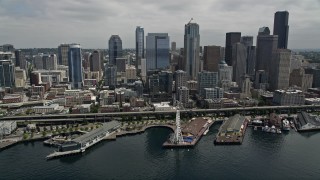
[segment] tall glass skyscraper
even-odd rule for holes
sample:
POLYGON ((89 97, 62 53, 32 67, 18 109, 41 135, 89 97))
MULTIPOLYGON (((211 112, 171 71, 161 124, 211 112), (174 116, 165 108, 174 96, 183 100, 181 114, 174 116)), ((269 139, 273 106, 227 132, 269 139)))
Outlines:
POLYGON ((122 57, 122 41, 120 37, 118 36, 120 35, 112 35, 109 40, 109 64, 114 65, 116 64, 116 58, 122 57))
POLYGON ((160 69, 167 69, 169 66, 169 38, 168 33, 148 33, 147 37, 146 38, 146 60, 147 70, 160 69))
POLYGON ((71 44, 69 50, 68 57, 68 61, 69 67, 68 65, 69 75, 69 82, 71 83, 71 87, 74 89, 78 89, 82 88, 83 84, 83 72, 81 53, 81 46, 78 44, 71 44))
POLYGON ((198 73, 200 70, 200 41, 199 26, 197 23, 193 23, 189 22, 189 23, 185 25, 184 44, 184 46, 185 70, 189 79, 191 79, 196 80, 197 78, 198 73))
POLYGON ((0 60, 0 87, 10 87, 10 88, 15 86, 15 65, 10 61, 12 60, 0 60))
POLYGON ((289 12, 287 11, 279 11, 275 13, 274 20, 274 29, 273 33, 274 35, 278 35, 278 48, 281 49, 287 49, 288 41, 289 27, 288 22, 289 16, 289 12))
POLYGON ((137 26, 136 29, 136 36, 135 34, 136 40, 136 60, 135 65, 137 70, 140 69, 141 69, 141 59, 144 58, 144 28, 140 27, 142 26, 137 26))

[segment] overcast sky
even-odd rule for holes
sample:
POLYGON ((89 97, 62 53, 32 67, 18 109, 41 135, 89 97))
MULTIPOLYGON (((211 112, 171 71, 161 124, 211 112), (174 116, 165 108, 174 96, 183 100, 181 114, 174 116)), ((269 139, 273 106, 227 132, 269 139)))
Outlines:
POLYGON ((145 36, 149 32, 160 32, 169 33, 170 41, 177 41, 177 47, 183 47, 184 24, 188 23, 191 17, 200 25, 200 45, 225 45, 225 33, 238 31, 245 35, 253 35, 255 40, 259 27, 268 26, 273 32, 273 21, 275 11, 289 10, 289 48, 320 48, 320 0, 0 0, 0 44, 11 43, 17 48, 57 47, 60 43, 80 43, 83 48, 107 48, 107 41, 112 34, 117 34, 121 37, 124 48, 135 48, 135 28, 139 25, 145 27, 145 36))

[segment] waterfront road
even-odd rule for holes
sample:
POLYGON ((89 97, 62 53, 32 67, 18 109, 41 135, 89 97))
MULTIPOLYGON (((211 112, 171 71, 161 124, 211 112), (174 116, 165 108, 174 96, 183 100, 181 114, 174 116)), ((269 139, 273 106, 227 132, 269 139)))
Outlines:
MULTIPOLYGON (((153 111, 131 112, 123 112, 101 113, 75 114, 63 114, 41 115, 19 116, 13 116, 1 117, 0 121, 8 121, 12 120, 19 121, 39 121, 43 122, 50 121, 77 121, 82 120, 80 121, 86 120, 90 121, 91 120, 105 120, 107 121, 116 118, 132 117, 130 118, 139 117, 151 117, 166 116, 174 116, 176 112, 174 109, 169 111, 153 111)), ((247 115, 259 114, 263 114, 272 112, 285 113, 293 113, 301 111, 305 111, 309 112, 320 111, 320 105, 303 105, 299 106, 267 106, 245 107, 222 108, 218 109, 194 109, 182 110, 180 111, 182 115, 186 114, 193 115, 198 115, 215 114, 219 116, 230 115, 230 114, 239 113, 247 115)))

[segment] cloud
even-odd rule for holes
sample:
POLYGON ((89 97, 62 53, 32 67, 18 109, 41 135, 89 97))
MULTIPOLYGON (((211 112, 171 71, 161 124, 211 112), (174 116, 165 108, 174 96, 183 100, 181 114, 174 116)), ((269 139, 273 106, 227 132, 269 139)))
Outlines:
POLYGON ((192 16, 200 26, 201 45, 224 45, 225 41, 225 33, 232 31, 240 31, 244 35, 250 35, 256 37, 258 28, 264 26, 268 26, 272 32, 274 13, 279 10, 288 10, 290 14, 289 21, 290 28, 289 37, 289 48, 319 48, 320 37, 318 31, 320 27, 318 16, 320 13, 320 0, 270 0, 266 1, 258 0, 203 0, 199 1, 189 0, 180 1, 164 0, 76 0, 57 0, 53 1, 49 0, 0 0, 0 44, 11 43, 19 48, 34 47, 56 47, 61 43, 69 43, 74 42, 81 43, 84 48, 107 48, 107 41, 112 34, 119 34, 123 42, 123 47, 134 47, 134 43, 135 39, 134 34, 136 26, 140 25, 145 28, 145 35, 149 32, 168 32, 171 41, 176 41, 178 47, 183 47, 183 42, 184 24, 188 22, 192 16))

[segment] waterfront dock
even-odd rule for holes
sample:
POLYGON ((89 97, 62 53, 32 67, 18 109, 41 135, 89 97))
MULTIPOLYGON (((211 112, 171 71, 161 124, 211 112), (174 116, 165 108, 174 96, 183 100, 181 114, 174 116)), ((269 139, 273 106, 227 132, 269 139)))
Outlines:
POLYGON ((15 145, 14 144, 18 143, 18 141, 14 141, 9 140, 5 141, 1 141, 0 144, 0 150, 3 150, 10 147, 11 146, 15 145))
POLYGON ((168 148, 190 147, 192 147, 196 145, 203 135, 206 130, 208 130, 215 121, 210 118, 206 117, 202 117, 198 118, 195 118, 193 119, 188 123, 183 126, 182 127, 182 133, 184 141, 185 142, 179 143, 175 143, 170 140, 170 137, 165 143, 164 141, 163 147, 168 148))
POLYGON ((112 121, 108 123, 104 123, 102 127, 96 129, 91 131, 90 132, 83 135, 74 139, 59 145, 59 151, 56 151, 52 153, 47 156, 46 157, 47 160, 60 157, 62 156, 73 155, 81 152, 85 152, 85 150, 89 148, 103 140, 115 131, 120 127, 120 123, 116 121, 112 121))
POLYGON ((236 116, 231 117, 226 121, 224 122, 220 128, 218 133, 214 141, 214 144, 217 145, 241 145, 243 141, 245 134, 248 122, 248 121, 244 116, 240 116, 239 114, 234 115, 236 116))

